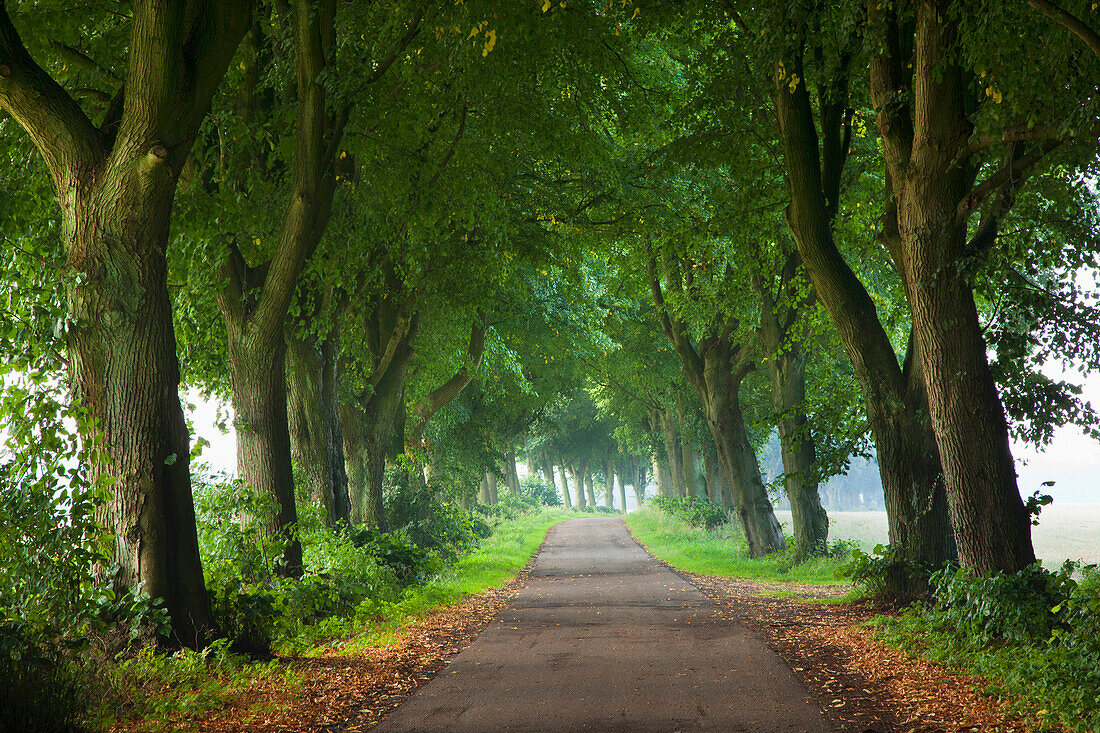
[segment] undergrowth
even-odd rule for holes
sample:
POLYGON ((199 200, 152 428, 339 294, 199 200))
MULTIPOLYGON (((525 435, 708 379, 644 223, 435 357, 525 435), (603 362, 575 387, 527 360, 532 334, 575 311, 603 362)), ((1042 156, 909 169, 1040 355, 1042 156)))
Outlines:
POLYGON ((915 604, 897 617, 880 617, 872 621, 878 638, 890 645, 986 679, 984 692, 1007 701, 1014 711, 1031 719, 1037 731, 1058 729, 1058 725, 1077 733, 1100 731, 1100 572, 1068 563, 1055 573, 1036 565, 1016 573, 976 577, 965 570, 944 570, 933 576, 934 600, 927 604, 915 604))

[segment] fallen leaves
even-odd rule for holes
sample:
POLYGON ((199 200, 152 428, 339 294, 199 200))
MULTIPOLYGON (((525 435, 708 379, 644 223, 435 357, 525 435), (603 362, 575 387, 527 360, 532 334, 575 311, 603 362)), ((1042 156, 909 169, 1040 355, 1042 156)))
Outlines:
POLYGON ((823 598, 837 595, 835 587, 786 586, 729 578, 681 574, 719 605, 725 613, 762 633, 813 693, 826 714, 848 729, 881 733, 962 733, 969 730, 990 733, 1025 733, 1033 728, 1008 712, 1007 707, 981 694, 982 679, 950 672, 930 662, 887 647, 875 640, 863 622, 882 611, 867 603, 854 605, 809 604, 786 598, 766 597, 760 594, 797 588, 804 598, 823 598))

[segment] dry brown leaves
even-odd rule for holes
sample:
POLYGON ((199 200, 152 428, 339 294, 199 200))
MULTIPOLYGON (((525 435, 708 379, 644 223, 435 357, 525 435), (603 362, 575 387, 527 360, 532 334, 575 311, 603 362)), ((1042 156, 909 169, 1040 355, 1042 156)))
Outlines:
MULTIPOLYGON (((211 733, 249 733, 265 731, 322 731, 332 733, 363 731, 371 728, 463 650, 514 596, 526 580, 531 564, 501 589, 484 591, 404 625, 393 644, 346 654, 335 646, 319 657, 279 658, 288 674, 258 682, 232 699, 224 708, 200 719, 159 721, 158 729, 180 731, 200 730, 211 733), (287 675, 294 680, 287 685, 287 675)), ((115 726, 112 733, 129 733, 148 729, 150 721, 128 721, 115 726)))
POLYGON ((764 597, 761 593, 777 590, 797 593, 805 598, 823 598, 839 594, 833 586, 786 586, 736 579, 683 574, 731 616, 762 633, 816 696, 827 715, 842 725, 843 729, 887 733, 959 733, 979 730, 985 733, 1025 733, 1032 728, 979 691, 984 681, 970 676, 948 672, 939 666, 887 647, 875 640, 862 622, 883 611, 868 604, 848 605, 812 604, 789 598, 764 597))

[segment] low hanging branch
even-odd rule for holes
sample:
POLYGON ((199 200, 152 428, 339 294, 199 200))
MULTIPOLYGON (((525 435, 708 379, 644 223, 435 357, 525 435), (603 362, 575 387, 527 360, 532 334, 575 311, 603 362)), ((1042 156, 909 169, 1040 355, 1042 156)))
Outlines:
POLYGON ((1085 23, 1079 18, 1049 0, 1028 0, 1031 7, 1037 10, 1064 27, 1083 41, 1094 54, 1100 56, 1100 34, 1085 23))

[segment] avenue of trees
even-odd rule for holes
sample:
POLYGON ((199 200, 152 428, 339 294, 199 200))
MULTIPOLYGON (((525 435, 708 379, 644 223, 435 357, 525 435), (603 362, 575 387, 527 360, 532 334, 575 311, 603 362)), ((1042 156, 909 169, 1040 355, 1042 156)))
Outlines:
MULTIPOLYGON (((265 498, 264 535, 287 539, 278 572, 292 578, 303 573, 298 517, 308 508, 333 529, 386 532, 396 470, 407 488, 468 508, 520 491, 519 460, 574 509, 642 502, 646 490, 718 504, 741 526, 750 554, 825 552, 830 538, 819 487, 860 455, 876 458, 890 524, 889 591, 901 600, 925 593, 927 573, 953 559, 979 573, 1020 570, 1036 561, 1030 534, 1037 487, 1018 485, 1009 439, 1042 444, 1064 423, 1096 433, 1100 420, 1075 387, 1044 374, 1044 363, 1100 366, 1096 270, 1100 239, 1096 168, 1100 125, 1100 14, 1089 0, 701 1, 400 0, 370 4, 324 0, 0 0, 0 348, 4 349, 3 492, 69 492, 55 520, 86 509, 103 529, 113 585, 163 599, 177 643, 200 648, 217 635, 200 560, 192 479, 194 446, 180 391, 231 404, 240 480, 265 498), (778 441, 782 474, 766 482, 760 458, 771 437, 778 441), (784 495, 794 518, 786 538, 772 507, 784 495)), ((14 544, 35 542, 30 521, 1 530, 14 544)))

